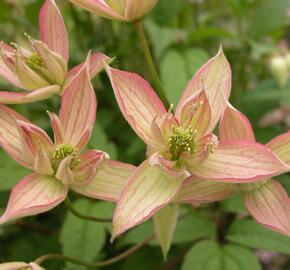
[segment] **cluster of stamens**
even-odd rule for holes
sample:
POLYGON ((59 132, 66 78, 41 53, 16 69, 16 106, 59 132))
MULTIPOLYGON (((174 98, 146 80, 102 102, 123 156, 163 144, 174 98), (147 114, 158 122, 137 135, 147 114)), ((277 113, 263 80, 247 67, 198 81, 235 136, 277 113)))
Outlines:
POLYGON ((195 139, 197 131, 193 130, 189 127, 185 129, 181 127, 176 127, 178 128, 173 128, 173 135, 170 136, 168 142, 169 140, 169 149, 172 156, 171 159, 176 161, 179 157, 181 153, 195 153, 196 149, 195 144, 195 139))
POLYGON ((54 151, 53 156, 53 167, 57 168, 63 159, 64 159, 69 156, 75 157, 77 150, 70 145, 66 144, 62 144, 58 146, 57 146, 54 151))
POLYGON ((37 69, 38 67, 43 66, 43 62, 39 55, 35 53, 36 54, 33 54, 29 57, 26 59, 26 63, 29 67, 33 69, 37 69))

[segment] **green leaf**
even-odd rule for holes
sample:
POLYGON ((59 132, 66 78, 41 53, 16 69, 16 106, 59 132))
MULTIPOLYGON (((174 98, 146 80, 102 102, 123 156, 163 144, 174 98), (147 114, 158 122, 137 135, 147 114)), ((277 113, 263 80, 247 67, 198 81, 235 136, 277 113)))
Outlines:
POLYGON ((259 270, 262 268, 254 255, 253 255, 251 251, 245 248, 230 244, 229 245, 221 246, 217 243, 209 240, 206 240, 195 244, 187 254, 184 262, 181 269, 184 270, 242 270, 259 270))
POLYGON ((4 191, 9 190, 18 182, 25 176, 30 173, 30 171, 22 166, 12 159, 2 150, 0 150, 0 157, 1 155, 0 164, 0 191, 4 191))
POLYGON ((227 237, 229 241, 253 248, 264 249, 277 252, 285 253, 290 255, 290 238, 285 236, 262 227, 252 220, 246 219, 244 220, 238 220, 233 223, 230 228, 227 237))
MULTIPOLYGON (((81 219, 75 216, 69 212, 66 217, 61 231, 61 242, 63 246, 63 251, 64 255, 71 256, 75 258, 80 258, 86 261, 91 261, 95 259, 102 249, 105 242, 105 225, 101 223, 92 222, 81 219)), ((99 203, 92 203, 91 201, 84 199, 79 199, 74 203, 74 207, 81 213, 86 215, 97 216, 102 214, 99 210, 99 203)), ((76 270, 87 269, 84 267, 78 266, 68 263, 68 268, 76 270)))

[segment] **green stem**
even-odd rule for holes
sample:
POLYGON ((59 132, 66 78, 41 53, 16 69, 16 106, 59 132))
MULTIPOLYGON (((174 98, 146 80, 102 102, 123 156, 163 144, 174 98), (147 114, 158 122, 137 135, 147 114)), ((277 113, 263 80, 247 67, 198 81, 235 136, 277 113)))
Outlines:
POLYGON ((67 196, 64 202, 65 205, 71 213, 81 219, 97 222, 110 222, 113 220, 110 218, 102 218, 94 217, 86 215, 85 215, 81 213, 77 210, 74 207, 68 196, 67 196))
POLYGON ((167 97, 163 88, 154 63, 149 47, 144 31, 141 21, 135 21, 134 24, 138 37, 140 44, 141 45, 147 66, 152 79, 155 85, 157 93, 163 102, 165 106, 168 110, 170 107, 170 103, 167 97))
POLYGON ((60 254, 50 254, 44 255, 40 257, 35 260, 35 263, 39 264, 39 265, 48 260, 60 260, 70 262, 75 264, 84 266, 89 267, 98 267, 107 266, 115 263, 121 260, 126 258, 130 255, 138 250, 144 246, 154 238, 153 236, 150 236, 147 238, 142 242, 132 247, 126 251, 110 259, 102 261, 96 262, 88 262, 84 261, 60 254))

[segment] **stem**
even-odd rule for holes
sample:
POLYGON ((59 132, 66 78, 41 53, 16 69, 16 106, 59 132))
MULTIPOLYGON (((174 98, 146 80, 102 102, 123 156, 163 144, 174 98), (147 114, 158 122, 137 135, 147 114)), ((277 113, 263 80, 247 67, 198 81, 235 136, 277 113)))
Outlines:
POLYGON ((132 247, 126 251, 110 259, 102 261, 96 262, 87 262, 67 256, 65 256, 61 254, 50 254, 44 255, 40 257, 35 260, 35 263, 39 264, 39 265, 48 260, 52 260, 52 259, 65 261, 84 266, 89 267, 98 267, 107 266, 115 263, 123 259, 124 259, 144 246, 154 238, 153 236, 149 236, 142 242, 132 247))
POLYGON ((166 108, 169 109, 170 107, 170 103, 165 93, 163 88, 154 63, 149 47, 144 31, 141 21, 135 21, 134 24, 138 37, 140 44, 141 45, 147 66, 152 79, 155 85, 157 93, 163 102, 166 108))
POLYGON ((85 215, 81 213, 77 210, 74 207, 68 196, 67 196, 64 202, 65 205, 71 213, 81 219, 97 222, 110 222, 113 220, 110 218, 102 218, 94 217, 86 215, 85 215))

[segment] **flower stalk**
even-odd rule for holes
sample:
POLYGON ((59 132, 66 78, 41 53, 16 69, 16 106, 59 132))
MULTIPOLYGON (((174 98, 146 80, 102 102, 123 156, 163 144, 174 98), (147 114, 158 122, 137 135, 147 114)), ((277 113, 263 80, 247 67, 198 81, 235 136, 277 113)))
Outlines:
POLYGON ((166 108, 169 109, 170 107, 170 103, 162 86, 161 81, 157 72, 156 68, 154 64, 153 58, 150 51, 148 42, 146 38, 142 24, 141 20, 134 22, 135 30, 136 30, 139 41, 142 48, 146 63, 151 77, 154 83, 156 91, 160 98, 163 102, 166 108))

